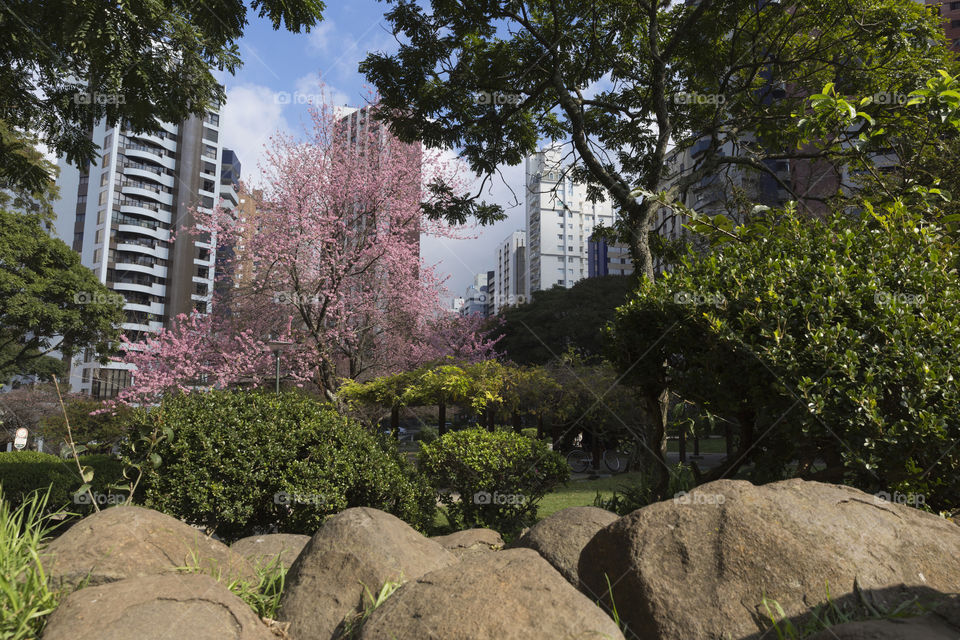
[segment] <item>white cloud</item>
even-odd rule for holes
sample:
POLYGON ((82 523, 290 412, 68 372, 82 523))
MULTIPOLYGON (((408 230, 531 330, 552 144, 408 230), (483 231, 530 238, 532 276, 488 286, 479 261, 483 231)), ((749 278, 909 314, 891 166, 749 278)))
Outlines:
POLYGON ((283 94, 276 93, 266 86, 253 84, 242 84, 227 88, 227 103, 222 110, 221 119, 224 146, 236 152, 242 164, 242 178, 253 186, 261 181, 262 174, 259 166, 264 157, 264 145, 269 142, 269 138, 279 131, 289 133, 289 126, 283 114, 285 104, 277 97, 283 94))
POLYGON ((314 105, 323 102, 337 106, 349 105, 351 101, 346 93, 326 82, 321 83, 321 76, 317 73, 311 73, 299 78, 295 83, 296 93, 302 96, 308 96, 314 105))

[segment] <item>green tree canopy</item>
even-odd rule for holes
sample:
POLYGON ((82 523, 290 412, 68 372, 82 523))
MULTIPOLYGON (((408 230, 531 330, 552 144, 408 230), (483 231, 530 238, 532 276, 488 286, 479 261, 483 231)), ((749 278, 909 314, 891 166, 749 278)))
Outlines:
POLYGON ((502 338, 498 345, 510 360, 522 365, 546 364, 568 349, 573 348, 587 360, 596 361, 603 355, 602 334, 597 330, 613 320, 615 309, 624 302, 634 283, 630 276, 606 276, 582 280, 569 289, 558 286, 534 293, 531 301, 522 305, 509 307, 503 312, 502 338))
POLYGON ((59 373, 60 365, 48 356, 56 350, 68 358, 82 348, 92 347, 105 361, 119 337, 119 326, 123 322, 122 297, 113 293, 99 282, 95 274, 80 263, 80 256, 63 242, 47 235, 40 215, 12 213, 0 205, 0 383, 5 383, 15 375, 59 373))
MULTIPOLYGON (((396 54, 373 53, 360 66, 379 92, 393 131, 405 140, 421 139, 429 146, 453 146, 478 174, 492 175, 501 164, 517 165, 544 140, 572 140, 576 176, 589 181, 597 198, 603 189, 619 212, 616 234, 629 245, 638 276, 654 277, 648 234, 659 203, 639 195, 658 192, 668 171, 665 160, 672 144, 682 149, 697 144, 695 160, 674 186, 675 194, 733 164, 773 178, 799 200, 820 195, 799 192, 776 174, 778 161, 822 161, 838 169, 850 161, 847 146, 806 144, 794 115, 803 111, 806 97, 832 81, 846 94, 889 97, 909 94, 937 69, 955 65, 938 16, 922 4, 900 0, 815 0, 798 4, 749 0, 703 0, 694 3, 611 0, 589 3, 558 0, 468 0, 464 2, 393 0, 387 17, 401 44, 396 54)), ((885 100, 887 112, 900 107, 885 100)))
MULTIPOLYGON (((200 114, 225 100, 224 88, 215 79, 210 68, 233 72, 240 64, 237 42, 248 22, 248 8, 242 0, 215 0, 196 3, 179 0, 114 2, 12 0, 4 3, 0 21, 0 187, 38 192, 49 178, 48 168, 39 162, 27 135, 34 131, 47 146, 78 166, 92 161, 97 150, 88 133, 99 120, 124 122, 137 132, 157 130, 159 121, 177 122, 192 114, 200 114)), ((320 0, 251 0, 249 10, 271 22, 275 30, 282 26, 293 32, 307 31, 319 22, 324 5, 320 0)))

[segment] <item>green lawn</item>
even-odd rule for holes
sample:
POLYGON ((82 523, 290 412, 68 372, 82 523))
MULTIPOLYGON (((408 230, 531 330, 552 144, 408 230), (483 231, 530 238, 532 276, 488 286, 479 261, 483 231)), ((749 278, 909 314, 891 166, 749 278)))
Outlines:
MULTIPOLYGON (((725 442, 724 438, 705 438, 700 440, 700 453, 726 453, 725 442)), ((678 440, 674 439, 669 439, 667 443, 667 451, 675 453, 679 451, 678 440)), ((693 441, 688 438, 686 450, 689 456, 693 454, 693 441)))
POLYGON ((598 491, 606 498, 612 497, 614 489, 618 489, 623 485, 638 482, 641 474, 637 471, 593 480, 586 479, 572 480, 566 485, 548 494, 540 501, 538 511, 538 518, 542 519, 564 508, 575 506, 592 506, 598 491))

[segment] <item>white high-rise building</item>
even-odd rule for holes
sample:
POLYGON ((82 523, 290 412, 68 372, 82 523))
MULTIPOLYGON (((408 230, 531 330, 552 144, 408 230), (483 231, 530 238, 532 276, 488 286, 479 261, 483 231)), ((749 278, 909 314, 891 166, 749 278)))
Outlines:
POLYGON ((526 159, 527 294, 557 286, 570 287, 576 282, 588 276, 588 240, 595 226, 599 224, 609 227, 613 225, 614 219, 610 198, 596 204, 588 200, 585 185, 574 182, 570 176, 569 167, 563 164, 563 150, 553 145, 526 159))
MULTIPOLYGON (((235 205, 238 197, 233 185, 240 166, 232 152, 224 157, 219 111, 211 111, 200 117, 192 117, 178 124, 162 123, 155 133, 136 134, 120 126, 99 123, 91 133, 93 140, 101 146, 101 159, 81 169, 60 161, 58 182, 61 198, 55 205, 57 234, 81 255, 81 263, 93 270, 101 282, 121 297, 126 319, 121 328, 132 341, 167 326, 181 313, 209 312, 216 268, 215 238, 197 236, 187 231, 196 225, 192 209, 210 211, 220 197, 235 205), (228 165, 222 177, 221 166, 226 159, 228 165)), ((101 366, 90 351, 78 355, 70 366, 70 390, 110 398, 129 383, 129 368, 117 362, 101 366)))
POLYGON ((501 243, 497 250, 497 259, 495 269, 495 285, 492 293, 493 313, 498 314, 503 307, 527 303, 529 296, 527 286, 526 265, 527 261, 526 250, 526 231, 519 230, 514 232, 501 243))
POLYGON ((473 315, 488 316, 488 285, 490 278, 490 272, 482 272, 475 275, 473 283, 467 287, 463 297, 463 303, 458 310, 460 314, 466 316, 473 315))

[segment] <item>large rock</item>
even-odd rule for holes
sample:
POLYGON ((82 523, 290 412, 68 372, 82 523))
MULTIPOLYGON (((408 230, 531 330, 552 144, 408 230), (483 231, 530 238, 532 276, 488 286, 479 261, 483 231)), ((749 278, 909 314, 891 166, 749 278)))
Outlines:
POLYGON ((902 505, 877 500, 872 496, 848 487, 798 480, 755 486, 748 482, 724 480, 704 485, 679 499, 654 504, 629 514, 598 532, 581 553, 579 571, 585 593, 610 604, 606 579, 612 584, 613 600, 628 629, 640 637, 673 640, 733 638, 760 638, 766 617, 762 598, 778 602, 789 619, 801 616, 830 596, 834 603, 853 602, 854 581, 866 592, 904 585, 908 590, 922 588, 943 593, 960 593, 960 527, 939 517, 902 505))
POLYGON ((156 511, 134 506, 115 506, 91 515, 77 523, 48 545, 43 553, 43 566, 54 583, 75 586, 88 579, 86 584, 96 585, 134 577, 176 572, 178 568, 199 566, 203 571, 230 578, 253 578, 254 572, 250 564, 224 544, 208 537, 198 530, 174 518, 156 511))
MULTIPOLYGON (((897 618, 851 622, 834 626, 810 637, 809 640, 958 640, 960 636, 960 596, 944 597, 944 594, 932 594, 922 599, 933 612, 920 616, 905 618, 897 618)), ((888 599, 888 605, 903 601, 903 596, 888 599)), ((885 611, 893 610, 888 606, 882 606, 885 611)))
POLYGON ((622 640, 623 636, 617 626, 603 611, 566 581, 537 553, 528 549, 513 549, 496 553, 476 554, 464 558, 459 564, 432 572, 402 586, 372 613, 361 629, 360 640, 447 640, 455 638, 459 640, 622 640))
POLYGON ((81 589, 69 595, 49 617, 42 640, 162 640, 194 638, 208 640, 277 640, 275 636, 246 603, 209 576, 197 574, 137 577, 81 589))
POLYGON ((540 521, 509 546, 513 548, 529 548, 538 552, 574 586, 579 586, 578 564, 581 551, 599 530, 607 526, 619 518, 616 514, 596 507, 588 506, 580 506, 563 509, 540 521))
POLYGON ((375 596, 385 582, 415 579, 425 573, 456 563, 458 559, 437 543, 423 536, 401 520, 387 513, 371 508, 350 508, 327 520, 309 542, 292 565, 287 576, 278 619, 290 623, 289 634, 298 640, 330 640, 346 616, 361 609, 365 589, 375 596))
POLYGON ((305 546, 310 541, 310 536, 295 534, 266 534, 259 536, 252 536, 235 541, 230 547, 235 552, 246 558, 250 563, 256 566, 263 566, 271 564, 278 560, 284 567, 289 568, 305 546))
POLYGON ((430 538, 455 555, 459 557, 470 554, 499 550, 504 546, 504 542, 498 532, 485 528, 472 528, 447 535, 430 538))

